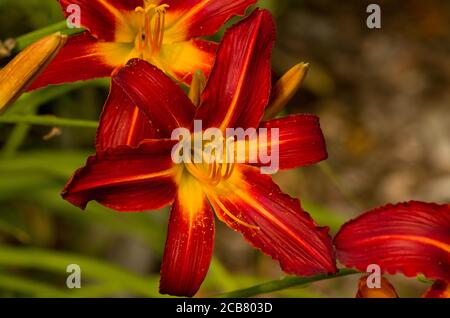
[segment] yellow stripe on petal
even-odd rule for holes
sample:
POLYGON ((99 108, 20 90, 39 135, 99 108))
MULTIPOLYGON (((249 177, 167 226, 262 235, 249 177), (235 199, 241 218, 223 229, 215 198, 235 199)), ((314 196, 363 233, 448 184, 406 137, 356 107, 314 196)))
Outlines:
POLYGON ((186 173, 180 183, 177 197, 173 205, 169 222, 166 245, 161 269, 160 292, 166 294, 191 297, 197 292, 207 273, 212 255, 214 243, 214 217, 210 206, 204 195, 201 185, 193 178, 186 173))
POLYGON ((173 166, 175 167, 169 169, 152 173, 114 178, 107 178, 93 182, 87 183, 85 185, 81 186, 76 190, 82 191, 94 188, 105 186, 106 183, 109 186, 115 186, 128 183, 147 181, 151 181, 152 179, 167 178, 171 178, 176 179, 177 174, 180 170, 177 166, 173 166))
POLYGON ((179 203, 185 217, 191 219, 193 215, 194 215, 203 210, 204 210, 204 205, 208 203, 205 199, 205 195, 201 185, 195 178, 188 174, 184 173, 179 183, 178 198, 179 203))
POLYGON ((208 197, 219 219, 235 230, 241 232, 250 243, 275 259, 280 261, 281 267, 286 273, 307 276, 323 273, 332 273, 336 271, 331 240, 326 229, 318 227, 308 214, 302 210, 299 201, 283 193, 270 176, 262 175, 257 168, 243 165, 239 165, 235 169, 232 177, 212 189, 208 189, 208 197))

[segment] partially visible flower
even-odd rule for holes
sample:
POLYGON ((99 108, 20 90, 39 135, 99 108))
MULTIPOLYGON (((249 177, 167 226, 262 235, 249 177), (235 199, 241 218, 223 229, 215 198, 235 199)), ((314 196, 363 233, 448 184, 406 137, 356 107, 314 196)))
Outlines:
POLYGON ((161 272, 160 292, 189 297, 196 293, 206 275, 212 255, 215 229, 213 211, 222 222, 244 235, 246 240, 279 262, 286 273, 306 276, 336 272, 333 249, 327 228, 320 228, 302 208, 299 201, 284 194, 268 175, 262 175, 257 165, 215 162, 198 164, 188 162, 177 164, 172 161, 171 152, 176 142, 169 139, 174 129, 186 128, 193 134, 193 120, 202 120, 204 130, 214 127, 223 131, 229 128, 278 128, 280 133, 278 142, 281 170, 313 164, 327 158, 326 146, 317 116, 296 115, 276 120, 261 122, 271 94, 271 53, 275 37, 275 25, 269 12, 257 9, 251 16, 228 30, 218 51, 217 60, 197 108, 180 88, 157 68, 141 60, 132 60, 114 76, 111 96, 102 118, 97 141, 97 155, 89 159, 86 166, 78 171, 65 188, 63 198, 83 209, 91 199, 119 211, 141 211, 158 209, 173 203, 168 228, 168 234, 161 272), (146 122, 144 126, 137 122, 133 110, 117 120, 116 111, 120 104, 120 90, 127 93, 130 99, 145 114, 146 122), (118 145, 116 141, 131 139, 137 141, 134 136, 140 136, 137 147, 118 145))
POLYGON ((228 20, 235 15, 243 15, 248 7, 256 2, 256 0, 59 0, 63 12, 68 15, 67 8, 72 5, 79 5, 81 12, 81 26, 89 31, 70 37, 67 44, 55 60, 30 88, 34 89, 49 85, 110 76, 114 69, 125 64, 132 58, 141 58, 156 66, 179 81, 189 84, 195 71, 202 70, 205 74, 209 74, 217 47, 216 43, 199 39, 199 37, 213 35, 228 20))
POLYGON ((46 37, 27 47, 2 69, 0 71, 0 113, 6 110, 6 107, 15 101, 20 95, 55 57, 59 51, 65 44, 67 37, 58 33, 46 37))
MULTIPOLYGON (((450 279, 450 204, 442 205, 412 201, 407 203, 385 206, 366 213, 344 225, 334 239, 337 252, 337 258, 347 267, 357 269, 364 272, 369 265, 378 265, 382 273, 393 274, 402 273, 409 278, 422 274, 428 279, 437 281, 428 294, 429 296, 440 294, 445 295, 450 279)), ((385 280, 384 291, 391 289, 385 280)), ((365 289, 360 287, 362 294, 371 295, 371 293, 364 293, 365 289)), ((388 293, 393 294, 392 290, 388 293)))
POLYGON ((368 275, 360 278, 358 285, 358 290, 356 298, 398 298, 395 288, 393 286, 386 278, 382 277, 380 278, 381 282, 381 286, 378 288, 371 288, 367 285, 368 275))

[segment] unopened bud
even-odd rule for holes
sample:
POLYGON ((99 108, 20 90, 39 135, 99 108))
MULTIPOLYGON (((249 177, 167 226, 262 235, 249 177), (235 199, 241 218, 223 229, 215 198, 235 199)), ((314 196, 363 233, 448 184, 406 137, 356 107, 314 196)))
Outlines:
POLYGON ((0 71, 0 113, 4 112, 8 106, 14 102, 27 88, 33 81, 45 68, 54 58, 67 41, 67 36, 57 33, 46 37, 27 47, 21 52, 9 63, 0 71))
POLYGON ((301 63, 296 65, 287 72, 283 76, 275 85, 272 90, 272 94, 271 99, 269 106, 266 110, 264 118, 266 120, 273 119, 276 115, 280 113, 293 97, 301 86, 307 74, 310 65, 305 63, 301 63))

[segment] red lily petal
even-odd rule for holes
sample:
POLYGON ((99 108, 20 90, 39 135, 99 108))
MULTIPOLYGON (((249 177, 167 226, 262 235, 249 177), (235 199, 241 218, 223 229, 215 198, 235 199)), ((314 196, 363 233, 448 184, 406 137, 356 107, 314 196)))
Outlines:
POLYGON ((450 298, 450 287, 449 282, 441 281, 436 281, 432 286, 423 296, 425 298, 450 298))
POLYGON ((111 76, 112 71, 118 66, 126 63, 126 57, 130 54, 132 47, 126 44, 99 42, 93 36, 86 32, 70 37, 65 45, 56 57, 30 87, 31 90, 54 84, 58 84, 111 76))
POLYGON ((94 157, 89 158, 85 167, 77 171, 74 176, 66 186, 62 194, 64 199, 79 207, 84 209, 89 201, 95 200, 104 205, 113 209, 124 212, 151 210, 162 208, 173 202, 177 187, 175 181, 178 171, 171 158, 171 152, 174 142, 167 140, 152 140, 141 144, 138 148, 131 148, 127 146, 122 146, 99 153, 94 157))
POLYGON ((255 4, 258 0, 217 0, 213 1, 207 0, 167 0, 162 1, 170 6, 167 15, 167 22, 168 29, 166 32, 167 36, 174 41, 181 41, 195 37, 213 35, 232 17, 236 15, 242 16, 251 5, 255 4))
POLYGON ((335 243, 339 260, 348 267, 354 267, 364 272, 369 264, 378 264, 383 272, 393 274, 400 272, 409 277, 413 277, 422 272, 428 279, 437 279, 450 280, 450 205, 441 205, 418 202, 410 202, 405 204, 389 205, 371 211, 344 225, 335 238, 335 243))
POLYGON ((356 298, 399 298, 393 285, 385 278, 381 276, 381 288, 368 288, 367 283, 368 276, 363 276, 365 277, 360 278, 358 285, 358 290, 356 298))
POLYGON ((170 216, 167 241, 163 260, 161 270, 160 293, 166 294, 191 297, 197 292, 207 273, 212 256, 214 239, 214 220, 212 210, 204 195, 201 185, 193 178, 189 176, 185 176, 180 183, 178 194, 170 216))
POLYGON ((292 198, 282 193, 280 189, 269 176, 260 174, 258 168, 242 165, 236 167, 231 178, 220 183, 213 192, 207 192, 208 198, 219 218, 235 230, 241 232, 252 245, 279 261, 282 268, 286 273, 307 276, 325 273, 335 273, 336 269, 331 238, 328 234, 328 228, 320 228, 307 213, 303 211, 298 200, 292 198))
POLYGON ((319 118, 315 116, 307 115, 295 115, 269 121, 261 123, 261 128, 267 128, 267 135, 264 140, 267 140, 267 144, 259 144, 270 149, 274 146, 271 141, 272 137, 272 129, 279 128, 279 140, 278 144, 279 152, 279 160, 280 169, 290 169, 302 166, 307 166, 325 160, 328 156, 326 148, 325 140, 320 127, 319 118))
POLYGON ((140 59, 133 59, 113 77, 113 81, 125 91, 131 99, 147 116, 161 135, 161 136, 170 138, 173 130, 180 127, 190 128, 195 111, 195 107, 181 88, 177 85, 159 69, 140 59))
POLYGON ((81 12, 81 26, 89 30, 96 38, 104 41, 131 42, 134 40, 131 27, 127 21, 127 16, 134 11, 136 7, 143 6, 143 0, 58 0, 66 17, 67 17, 71 14, 70 9, 68 13, 68 6, 73 5, 79 5, 81 12))
POLYGON ((238 127, 245 128, 258 126, 262 118, 270 96, 271 82, 271 67, 270 62, 271 52, 275 38, 275 27, 273 19, 269 12, 264 10, 256 10, 251 16, 229 29, 225 35, 218 51, 216 62, 207 85, 202 96, 202 102, 195 118, 203 120, 203 127, 214 127, 224 129, 231 127, 238 127))
POLYGON ((122 145, 127 145, 133 147, 137 147, 144 139, 155 139, 159 137, 156 131, 149 120, 145 115, 130 99, 116 83, 112 82, 109 95, 105 105, 101 116, 99 128, 97 132, 96 149, 100 151, 122 145))
POLYGON ((163 45, 159 58, 162 68, 168 73, 179 81, 190 85, 192 80, 193 74, 197 71, 202 71, 205 75, 208 78, 215 60, 215 55, 218 45, 217 43, 198 39, 193 40, 163 45))

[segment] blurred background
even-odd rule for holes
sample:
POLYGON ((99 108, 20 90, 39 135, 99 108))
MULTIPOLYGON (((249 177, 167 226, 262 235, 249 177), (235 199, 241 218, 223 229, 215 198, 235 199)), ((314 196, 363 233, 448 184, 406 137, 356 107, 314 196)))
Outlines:
MULTIPOLYGON (((303 207, 322 225, 329 225, 333 234, 346 221, 377 206, 410 200, 450 202, 450 1, 444 0, 376 1, 382 8, 382 29, 369 30, 366 25, 366 7, 370 2, 356 0, 336 2, 329 0, 264 0, 259 2, 275 14, 278 26, 278 41, 274 52, 273 67, 279 75, 300 61, 311 63, 311 70, 304 86, 288 106, 286 113, 312 113, 320 116, 330 155, 326 163, 279 174, 274 178, 284 191, 302 200, 303 207)), ((133 297, 158 297, 159 268, 164 247, 168 210, 136 214, 119 214, 92 202, 84 213, 61 199, 59 193, 73 172, 84 164, 86 157, 94 152, 95 129, 83 128, 30 126, 26 124, 0 124, 0 297, 103 297, 110 296, 133 297), (82 269, 82 289, 66 289, 66 266, 78 263, 82 269)), ((208 296, 254 285, 284 277, 276 262, 249 246, 240 235, 217 221, 216 245, 213 263, 198 296, 208 296)), ((16 114, 47 114, 64 118, 96 120, 108 93, 108 81, 101 80, 48 88, 22 97, 9 111, 16 114)), ((13 38, 64 19, 55 0, 0 0, 0 40, 13 38)), ((358 275, 262 295, 274 297, 355 297, 358 275)), ((391 278, 401 297, 418 297, 428 286, 423 281, 397 276, 391 278)), ((0 59, 0 65, 7 63, 8 58, 0 59)))

